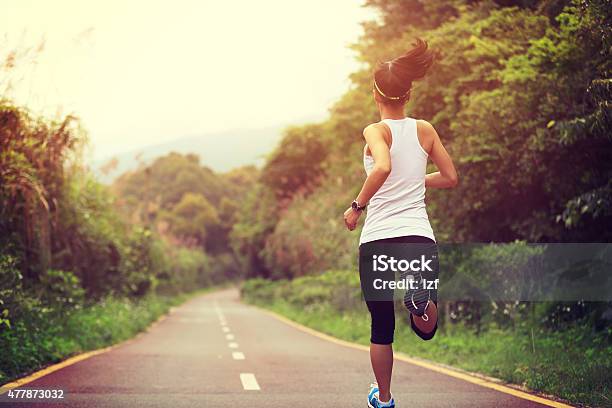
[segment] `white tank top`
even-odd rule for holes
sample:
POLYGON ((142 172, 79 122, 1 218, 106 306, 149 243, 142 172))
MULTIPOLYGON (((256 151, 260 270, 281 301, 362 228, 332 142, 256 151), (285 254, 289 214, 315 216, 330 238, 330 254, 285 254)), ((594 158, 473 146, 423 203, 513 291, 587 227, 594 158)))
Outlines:
MULTIPOLYGON (((421 145, 417 135, 417 124, 414 118, 405 118, 396 120, 384 118, 383 122, 391 129, 392 141, 390 150, 391 162, 391 172, 384 183, 371 199, 367 208, 365 223, 360 236, 360 244, 381 239, 412 235, 423 236, 435 240, 425 207, 425 178, 428 155, 421 145)), ((365 171, 369 175, 374 166, 374 159, 367 154, 364 148, 364 163, 365 171)))

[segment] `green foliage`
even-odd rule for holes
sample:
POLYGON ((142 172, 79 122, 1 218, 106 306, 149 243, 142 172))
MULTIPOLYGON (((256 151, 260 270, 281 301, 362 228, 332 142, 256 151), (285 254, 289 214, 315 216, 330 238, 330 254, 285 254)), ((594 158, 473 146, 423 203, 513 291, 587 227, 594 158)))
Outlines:
POLYGON ((168 295, 177 293, 186 292, 192 289, 195 284, 198 287, 206 287, 211 285, 212 281, 207 276, 210 272, 209 266, 210 262, 209 258, 204 252, 197 250, 191 250, 187 248, 174 248, 171 255, 172 261, 168 271, 162 272, 159 276, 159 283, 157 287, 157 292, 168 295))
POLYGON ((21 252, 30 261, 25 265, 20 265, 26 277, 33 277, 50 266, 51 260, 50 240, 54 232, 53 216, 57 211, 65 183, 64 164, 76 150, 83 139, 73 117, 67 117, 62 122, 48 121, 34 117, 25 110, 16 107, 4 100, 0 100, 0 245, 4 248, 11 246, 15 250, 21 252))
POLYGON ((203 196, 214 205, 218 204, 223 194, 227 184, 210 169, 200 165, 198 156, 191 154, 184 155, 176 153, 171 153, 157 159, 151 164, 135 171, 124 174, 113 185, 128 213, 136 215, 144 221, 153 221, 158 210, 171 208, 179 203, 185 193, 199 194, 203 196))
POLYGON ((18 307, 18 302, 22 289, 22 275, 17 267, 17 258, 13 256, 0 252, 0 330, 4 326, 10 328, 11 319, 14 309, 18 307))
POLYGON ((85 292, 81 285, 80 280, 72 272, 68 272, 56 270, 49 270, 40 277, 40 297, 45 299, 45 303, 57 311, 63 313, 67 313, 70 309, 77 308, 82 305, 85 297, 85 292))
POLYGON ((270 276, 270 271, 263 261, 263 250, 266 244, 266 239, 273 230, 279 218, 279 211, 274 193, 261 183, 256 183, 253 189, 249 192, 241 206, 241 210, 237 214, 236 221, 230 233, 232 249, 238 257, 245 276, 270 276))
POLYGON ((306 197, 301 196, 295 197, 291 207, 278 222, 273 231, 266 239, 262 254, 266 264, 270 270, 272 277, 283 277, 287 278, 305 275, 311 273, 316 273, 335 268, 350 268, 356 266, 357 257, 355 252, 356 244, 356 237, 351 237, 343 227, 343 220, 340 216, 357 193, 346 188, 344 180, 340 178, 328 183, 316 194, 306 197), (313 222, 313 218, 321 216, 326 218, 320 222, 313 222), (328 216, 334 214, 338 215, 333 218, 328 216))
POLYGON ((612 181, 603 186, 582 194, 577 197, 573 198, 566 203, 566 207, 562 214, 556 218, 562 220, 567 228, 575 228, 580 226, 586 222, 585 218, 589 217, 594 220, 601 218, 609 218, 612 214, 612 181))
POLYGON ((247 191, 252 188, 258 173, 252 165, 234 170, 226 174, 217 174, 207 167, 200 165, 198 157, 192 154, 182 155, 174 152, 157 159, 149 165, 122 176, 114 183, 113 188, 118 197, 117 204, 122 213, 132 220, 137 220, 160 234, 166 241, 191 248, 198 247, 213 255, 231 252, 229 235, 247 191))
POLYGON ((66 180, 61 203, 56 218, 58 227, 51 243, 53 250, 53 266, 58 269, 75 272, 90 295, 98 296, 113 291, 123 292, 123 276, 121 266, 123 253, 129 250, 126 236, 130 236, 130 227, 120 220, 113 209, 108 189, 97 182, 87 173, 76 167, 72 169, 70 178, 66 180))
POLYGON ((241 296, 249 302, 264 306, 281 299, 285 302, 298 310, 310 311, 315 310, 322 310, 331 307, 338 311, 348 311, 362 307, 361 292, 358 274, 345 271, 329 271, 323 274, 305 276, 290 280, 271 281, 260 278, 251 279, 244 282, 241 288, 241 296))
MULTIPOLYGON (((66 302, 78 304, 83 297, 76 292, 77 286, 84 288, 88 295, 97 298, 110 294, 133 296, 143 296, 152 291, 162 281, 167 291, 171 281, 176 287, 191 289, 197 284, 213 281, 202 277, 203 271, 192 275, 183 271, 183 265, 203 265, 202 256, 193 250, 181 253, 181 265, 176 266, 168 255, 174 242, 160 239, 159 230, 153 221, 158 212, 170 222, 170 232, 217 254, 229 251, 227 239, 231 226, 219 220, 218 207, 225 218, 232 220, 238 208, 236 204, 252 180, 251 169, 233 171, 225 178, 200 165, 197 156, 172 154, 158 160, 152 166, 123 177, 113 189, 122 193, 117 202, 109 188, 97 182, 80 163, 80 147, 84 138, 75 118, 69 117, 59 123, 36 117, 4 100, 0 105, 0 244, 3 248, 1 292, 4 305, 9 302, 18 310, 18 283, 22 282, 26 291, 40 291, 44 304, 52 308, 63 308, 66 302), (124 216, 116 210, 124 202, 135 204, 143 212, 124 216), (70 288, 75 290, 62 293, 70 288)), ((3 324, 8 324, 7 314, 13 312, 6 306, 1 309, 3 324)), ((233 267, 225 257, 221 265, 233 267)), ((216 270, 223 277, 223 271, 216 270)))
MULTIPOLYGON (((201 224, 211 236, 220 235, 226 252, 209 257, 204 251, 177 247, 174 242, 162 239, 146 217, 140 222, 119 212, 110 189, 96 181, 80 163, 80 146, 83 136, 75 119, 70 117, 58 123, 35 117, 3 100, 0 104, 0 350, 0 382, 4 382, 28 371, 81 351, 110 344, 133 335, 166 309, 171 300, 154 298, 155 291, 175 295, 226 280, 228 276, 236 276, 235 258, 227 255, 227 237, 230 227, 219 221, 215 206, 220 203, 224 216, 230 217, 238 207, 218 196, 225 185, 232 194, 240 195, 252 178, 237 170, 228 177, 237 183, 231 187, 225 179, 200 166, 196 157, 171 156, 163 163, 171 168, 164 176, 177 177, 179 183, 173 188, 161 188, 172 216, 178 219, 174 227, 182 233, 191 234, 188 228, 201 224), (190 192, 183 194, 182 188, 196 188, 202 180, 208 182, 206 193, 190 192)), ((144 194, 150 190, 137 190, 138 184, 127 185, 144 194)))
POLYGON ((260 179, 263 184, 272 190, 280 201, 290 200, 295 194, 306 195, 321 183, 319 179, 323 173, 322 165, 326 158, 327 151, 322 140, 322 127, 317 125, 307 125, 307 126, 288 128, 285 133, 280 146, 271 154, 262 170, 260 179))
POLYGON ((246 264, 255 266, 246 273, 277 278, 298 276, 329 269, 355 266, 350 252, 355 246, 356 236, 346 232, 340 218, 365 178, 360 159, 364 142, 360 131, 378 118, 371 92, 371 71, 377 62, 399 54, 409 47, 415 36, 425 37, 439 56, 430 76, 414 87, 407 109, 410 116, 427 119, 434 124, 459 168, 460 184, 454 191, 428 191, 428 212, 439 241, 461 242, 584 242, 609 240, 612 220, 609 180, 612 176, 612 149, 610 111, 610 9, 603 0, 502 2, 478 1, 431 2, 380 0, 366 2, 380 11, 381 20, 364 24, 364 35, 354 48, 367 67, 351 76, 354 85, 332 108, 329 120, 314 127, 292 128, 266 164, 246 215, 234 225, 233 236, 241 241, 238 252, 246 264), (313 162, 314 176, 307 165, 322 147, 324 163, 313 162))
POLYGON ((196 244, 204 246, 207 241, 207 234, 219 226, 220 222, 219 217, 216 210, 206 198, 199 194, 189 193, 185 193, 178 204, 173 207, 170 214, 170 230, 176 235, 180 237, 193 238, 196 244))
POLYGON ((120 286, 114 288, 121 294, 136 296, 143 296, 156 286, 157 276, 161 274, 167 267, 168 261, 164 255, 164 245, 156 239, 149 229, 141 227, 136 227, 131 233, 128 238, 128 243, 122 255, 120 268, 121 274, 121 281, 120 286))

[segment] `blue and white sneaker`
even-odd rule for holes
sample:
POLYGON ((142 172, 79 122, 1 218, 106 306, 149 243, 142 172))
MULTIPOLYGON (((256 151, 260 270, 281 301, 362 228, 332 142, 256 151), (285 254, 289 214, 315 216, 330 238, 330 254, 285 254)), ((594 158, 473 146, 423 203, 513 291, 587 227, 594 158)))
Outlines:
POLYGON ((370 408, 395 408, 395 404, 392 394, 389 402, 381 402, 379 399, 379 389, 377 383, 373 383, 370 385, 370 389, 367 400, 367 406, 370 408))

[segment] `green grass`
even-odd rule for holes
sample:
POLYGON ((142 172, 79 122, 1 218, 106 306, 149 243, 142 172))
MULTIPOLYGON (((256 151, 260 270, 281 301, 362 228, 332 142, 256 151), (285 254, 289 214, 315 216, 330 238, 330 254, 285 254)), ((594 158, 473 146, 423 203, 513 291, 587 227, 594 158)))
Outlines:
POLYGON ((10 329, 3 328, 0 332, 0 384, 6 383, 51 364, 83 352, 108 346, 130 338, 147 327, 172 307, 184 302, 189 298, 210 289, 171 296, 150 295, 136 300, 109 297, 102 301, 91 305, 60 313, 50 310, 42 314, 38 313, 23 317, 14 323, 10 329))
MULTIPOLYGON (((612 406, 610 398, 612 363, 612 350, 604 337, 595 335, 588 326, 578 326, 557 332, 541 329, 535 330, 533 340, 530 332, 525 334, 519 330, 489 328, 476 335, 473 329, 456 324, 441 328, 433 340, 426 342, 417 337, 408 325, 407 313, 397 315, 394 349, 408 355, 422 358, 490 376, 534 390, 559 397, 574 403, 596 406, 612 406)), ((338 338, 366 345, 369 344, 369 314, 360 299, 356 302, 338 301, 342 294, 332 288, 328 293, 319 283, 321 279, 330 282, 337 281, 340 276, 318 278, 300 278, 293 281, 280 281, 276 283, 247 282, 243 288, 243 298, 250 303, 269 309, 307 326, 338 338), (323 300, 326 292, 332 297, 323 300)))

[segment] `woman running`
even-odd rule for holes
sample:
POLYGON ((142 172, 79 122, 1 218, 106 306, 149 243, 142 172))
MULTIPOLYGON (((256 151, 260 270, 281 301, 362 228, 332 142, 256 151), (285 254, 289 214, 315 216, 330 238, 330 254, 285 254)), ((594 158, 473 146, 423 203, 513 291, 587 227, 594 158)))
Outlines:
MULTIPOLYGON (((359 194, 343 215, 348 230, 354 230, 363 211, 367 207, 367 213, 360 239, 360 275, 363 288, 370 287, 374 277, 370 255, 394 245, 404 245, 396 248, 406 248, 407 244, 418 245, 438 263, 435 239, 425 207, 425 188, 452 188, 457 185, 458 177, 452 161, 433 126, 426 121, 405 116, 405 105, 409 98, 413 82, 423 78, 432 64, 434 55, 423 40, 417 39, 413 48, 403 55, 390 61, 379 64, 373 75, 373 94, 380 113, 381 121, 367 126, 363 132, 365 143, 363 159, 367 177, 359 194), (426 174, 428 156, 440 171, 426 174)), ((392 298, 375 299, 363 292, 371 318, 371 336, 370 355, 372 367, 377 383, 372 384, 367 400, 370 408, 396 407, 390 390, 393 362, 393 351, 392 347, 395 325, 394 303, 392 298)), ((404 301, 410 312, 411 324, 416 334, 425 340, 431 339, 437 328, 436 291, 420 290, 407 290, 404 301)))

